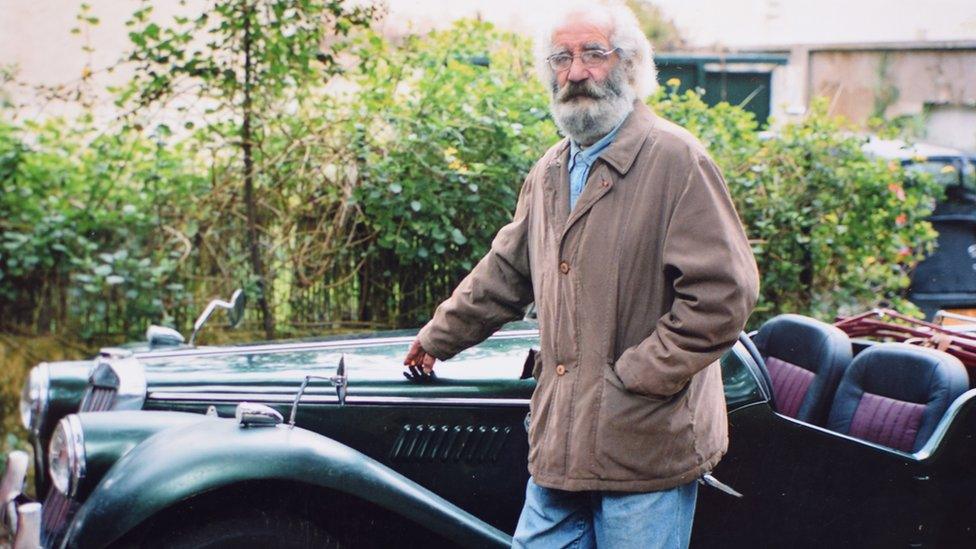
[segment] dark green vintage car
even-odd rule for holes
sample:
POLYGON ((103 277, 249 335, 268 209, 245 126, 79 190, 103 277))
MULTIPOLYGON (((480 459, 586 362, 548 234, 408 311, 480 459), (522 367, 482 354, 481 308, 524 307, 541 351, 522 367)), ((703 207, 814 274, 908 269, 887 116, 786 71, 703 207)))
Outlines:
MULTIPOLYGON (((93 360, 36 365, 25 388, 22 410, 33 440, 38 504, 21 495, 27 455, 11 455, 0 492, 3 526, 19 546, 70 547, 413 547, 502 547, 510 544, 528 478, 526 419, 534 383, 530 350, 539 340, 532 322, 512 323, 485 342, 438 366, 436 377, 404 374, 401 362, 414 332, 216 347, 193 347, 165 330, 150 333, 153 344, 106 350, 93 360)), ((752 338, 743 335, 721 361, 731 430, 731 449, 707 484, 700 492, 693 537, 694 546, 943 546, 971 544, 976 513, 976 389, 953 393, 943 408, 931 413, 924 403, 904 406, 914 414, 922 406, 918 441, 873 435, 861 416, 859 431, 834 428, 807 400, 842 397, 849 375, 829 390, 837 367, 852 372, 873 359, 896 365, 906 361, 941 368, 945 360, 934 351, 922 353, 860 341, 844 343, 830 327, 801 317, 771 322, 752 338)), ((862 395, 885 392, 868 386, 862 395)), ((919 385, 905 376, 904 387, 919 385)))

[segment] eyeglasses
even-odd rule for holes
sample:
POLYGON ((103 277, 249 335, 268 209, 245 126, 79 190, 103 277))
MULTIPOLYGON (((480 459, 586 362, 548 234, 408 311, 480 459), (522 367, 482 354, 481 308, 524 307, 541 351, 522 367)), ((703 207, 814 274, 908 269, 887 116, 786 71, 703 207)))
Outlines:
POLYGON ((604 65, 613 53, 620 49, 614 48, 606 51, 594 50, 586 50, 577 55, 572 54, 565 52, 554 54, 546 58, 547 62, 553 71, 560 72, 567 70, 572 66, 573 61, 576 57, 580 58, 583 65, 588 68, 598 67, 604 65))

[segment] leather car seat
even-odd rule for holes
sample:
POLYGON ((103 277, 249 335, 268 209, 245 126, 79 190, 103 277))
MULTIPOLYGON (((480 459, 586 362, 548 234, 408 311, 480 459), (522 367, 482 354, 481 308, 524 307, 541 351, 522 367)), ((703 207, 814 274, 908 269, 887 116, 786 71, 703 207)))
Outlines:
POLYGON ((952 402, 968 388, 968 375, 962 363, 955 357, 937 350, 901 343, 878 343, 859 353, 842 379, 834 400, 827 425, 828 429, 906 452, 917 452, 927 441, 952 402))
POLYGON ((804 421, 824 426, 834 395, 842 376, 852 360, 852 347, 849 337, 838 328, 815 319, 795 314, 784 314, 775 317, 763 324, 753 339, 764 360, 770 376, 774 406, 779 413, 804 421))

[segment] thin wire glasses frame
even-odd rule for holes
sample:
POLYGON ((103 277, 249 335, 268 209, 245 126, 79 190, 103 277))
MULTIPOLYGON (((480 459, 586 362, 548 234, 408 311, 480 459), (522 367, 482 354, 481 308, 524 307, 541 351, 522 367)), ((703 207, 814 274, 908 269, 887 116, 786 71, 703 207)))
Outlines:
POLYGON ((561 52, 548 56, 546 60, 551 69, 557 72, 561 72, 569 69, 572 65, 574 59, 579 57, 584 67, 592 68, 601 66, 606 63, 611 55, 619 50, 619 46, 605 51, 597 50, 586 50, 578 54, 571 54, 567 52, 561 52))

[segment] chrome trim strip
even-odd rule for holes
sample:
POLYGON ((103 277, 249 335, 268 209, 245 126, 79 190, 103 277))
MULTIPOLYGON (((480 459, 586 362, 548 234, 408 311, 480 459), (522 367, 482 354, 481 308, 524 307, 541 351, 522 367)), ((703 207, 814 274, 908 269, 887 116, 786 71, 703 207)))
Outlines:
MULTIPOLYGON (((251 354, 249 355, 320 350, 351 347, 361 348, 395 344, 402 344, 407 345, 413 342, 416 336, 392 337, 355 339, 321 342, 303 342, 276 344, 261 344, 230 347, 203 348, 161 351, 151 351, 135 353, 135 357, 147 359, 207 356, 216 356, 232 354, 251 354)), ((513 339, 538 335, 538 330, 511 330, 497 333, 487 339, 491 340, 513 339)))
MULTIPOLYGON (((416 405, 469 406, 475 405, 484 406, 528 406, 531 400, 514 398, 425 397, 367 395, 356 396, 349 394, 345 403, 349 405, 407 404, 416 405)), ((155 391, 149 393, 149 399, 164 401, 192 401, 239 402, 246 401, 256 403, 291 403, 295 399, 291 394, 243 393, 204 393, 155 391)), ((339 404, 337 395, 306 395, 302 399, 302 403, 339 404)))
POLYGON ((949 428, 960 414, 963 407, 968 405, 969 401, 976 399, 976 389, 969 389, 953 401, 931 435, 926 443, 914 455, 917 459, 922 460, 930 458, 937 450, 947 435, 949 428))

